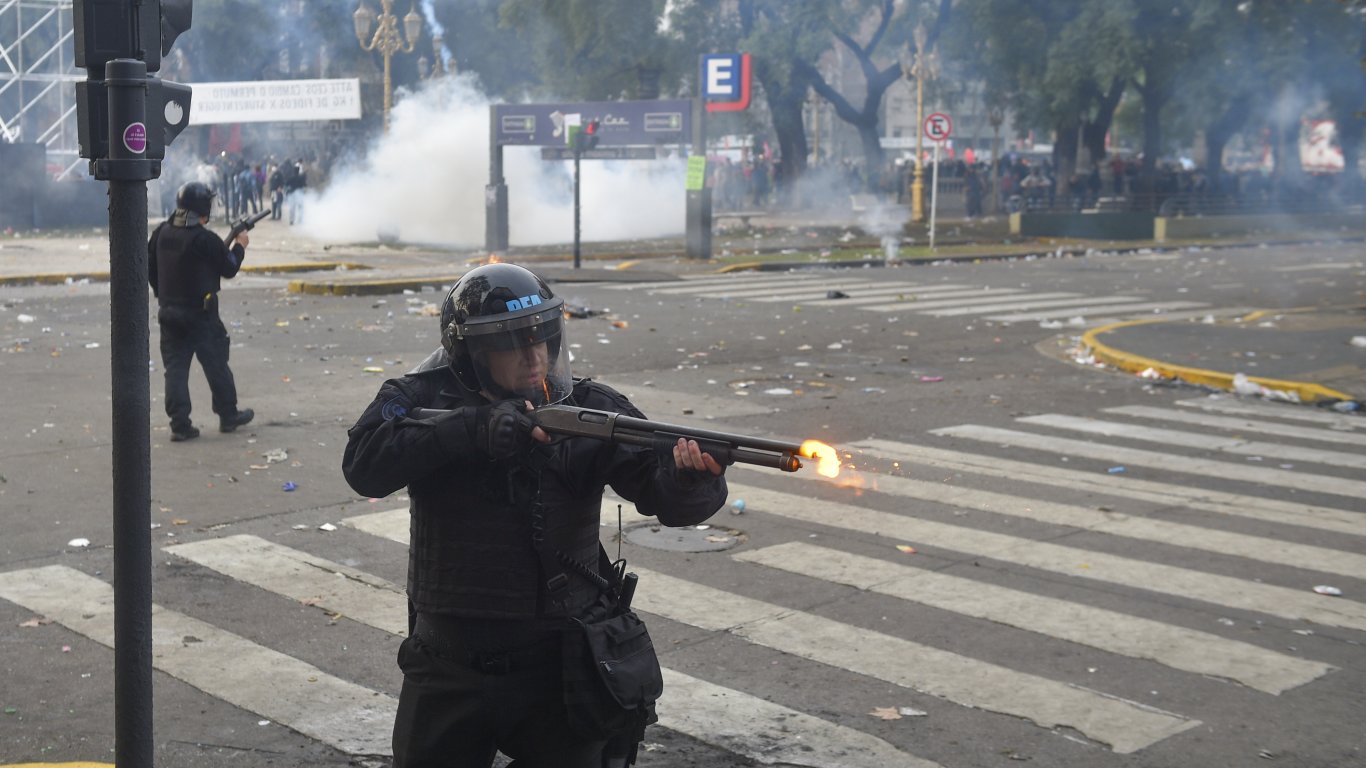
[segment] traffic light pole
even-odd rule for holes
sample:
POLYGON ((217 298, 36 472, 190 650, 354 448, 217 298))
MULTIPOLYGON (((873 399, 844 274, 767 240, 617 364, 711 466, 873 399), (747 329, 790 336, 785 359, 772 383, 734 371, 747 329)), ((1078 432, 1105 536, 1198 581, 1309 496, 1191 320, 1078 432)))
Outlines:
POLYGON ((574 189, 573 212, 573 257, 574 269, 579 269, 581 265, 580 192, 580 170, 582 151, 580 136, 575 136, 573 144, 573 163, 574 189))
MULTIPOLYGON (((705 181, 701 189, 686 190, 685 227, 685 251, 688 258, 707 260, 712 257, 712 208, 711 189, 706 187, 705 181)), ((693 98, 692 113, 692 156, 706 157, 706 111, 704 99, 699 95, 693 98)))
POLYGON ((112 416, 115 703, 115 763, 121 768, 149 768, 153 765, 152 604, 150 521, 150 408, 147 217, 146 181, 159 175, 159 162, 147 159, 146 97, 148 85, 146 64, 140 60, 114 59, 105 66, 105 82, 108 94, 108 157, 92 162, 95 178, 108 181, 109 191, 112 416))
POLYGON ((112 537, 113 543, 115 764, 121 768, 153 768, 152 554, 149 534, 151 496, 147 214, 147 181, 160 176, 166 146, 188 125, 192 89, 152 76, 178 36, 191 26, 193 0, 72 0, 75 65, 86 70, 87 78, 76 86, 78 138, 94 179, 108 182, 109 205, 112 429, 112 537))

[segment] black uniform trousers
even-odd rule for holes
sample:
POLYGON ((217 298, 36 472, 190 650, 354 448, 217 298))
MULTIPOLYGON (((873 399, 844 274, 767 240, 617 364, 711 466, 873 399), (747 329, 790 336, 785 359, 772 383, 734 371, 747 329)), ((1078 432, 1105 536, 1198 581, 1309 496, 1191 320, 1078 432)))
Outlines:
POLYGON ((183 431, 191 426, 191 403, 189 385, 189 375, 192 358, 198 357, 209 384, 212 396, 212 411, 222 417, 237 414, 237 395, 234 378, 228 364, 230 339, 218 313, 216 297, 208 302, 208 307, 164 305, 159 308, 160 345, 165 381, 165 408, 173 431, 183 431))
POLYGON ((587 741, 570 730, 565 720, 560 643, 541 643, 533 657, 520 652, 506 668, 490 663, 480 670, 466 658, 456 659, 453 654, 443 654, 417 637, 408 637, 399 648, 398 661, 404 676, 393 734, 394 768, 490 768, 498 750, 514 760, 508 768, 601 768, 603 741, 587 741))

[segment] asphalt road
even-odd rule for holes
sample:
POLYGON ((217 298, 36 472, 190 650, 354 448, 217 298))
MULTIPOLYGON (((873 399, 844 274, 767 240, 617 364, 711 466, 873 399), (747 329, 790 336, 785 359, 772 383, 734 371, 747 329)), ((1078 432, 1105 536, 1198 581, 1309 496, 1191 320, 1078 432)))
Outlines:
MULTIPOLYGON (((639 600, 660 650, 669 686, 639 765, 661 768, 771 764, 821 766, 1135 766, 1354 765, 1362 763, 1366 641, 1366 422, 1353 415, 1224 397, 1077 364, 1069 347, 1086 326, 1150 313, 1153 302, 1196 315, 1360 301, 1359 245, 1332 245, 709 277, 680 282, 556 284, 567 301, 596 313, 568 324, 575 373, 616 385, 655 419, 770 436, 824 439, 849 455, 841 479, 737 468, 729 476, 744 514, 724 510, 689 541, 728 547, 711 552, 677 552, 647 527, 628 530, 622 553, 643 576, 639 600), (1060 292, 1092 297, 1094 314, 1021 306, 1060 292)), ((160 411, 160 361, 152 363, 157 763, 168 765, 382 765, 399 677, 394 661, 406 558, 404 498, 358 499, 338 472, 347 429, 385 378, 413 367, 437 344, 436 293, 345 298, 288 294, 284 277, 242 276, 222 296, 242 405, 258 411, 250 428, 173 446, 160 411)), ((113 759, 113 655, 106 642, 111 574, 108 292, 102 284, 0 289, 0 373, 8 395, 0 405, 0 669, 0 763, 113 759)), ((207 388, 196 368, 191 389, 201 425, 212 425, 207 388)), ((1254 364, 1256 349, 1226 351, 1254 364)))

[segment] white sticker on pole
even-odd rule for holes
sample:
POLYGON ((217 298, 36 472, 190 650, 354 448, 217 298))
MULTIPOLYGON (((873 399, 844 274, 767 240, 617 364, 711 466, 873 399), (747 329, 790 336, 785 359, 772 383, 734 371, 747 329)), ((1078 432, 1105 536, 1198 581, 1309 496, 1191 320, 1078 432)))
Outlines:
POLYGON ((952 121, 948 114, 942 113, 932 113, 925 118, 923 126, 924 136, 928 139, 935 142, 942 142, 950 138, 952 134, 952 121))

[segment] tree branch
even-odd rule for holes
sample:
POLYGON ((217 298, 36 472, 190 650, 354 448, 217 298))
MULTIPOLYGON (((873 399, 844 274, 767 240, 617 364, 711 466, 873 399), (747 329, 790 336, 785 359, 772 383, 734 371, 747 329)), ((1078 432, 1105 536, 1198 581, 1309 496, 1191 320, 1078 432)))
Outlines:
POLYGON ((812 89, 834 107, 838 116, 846 122, 855 123, 861 118, 860 112, 854 108, 844 96, 828 84, 812 64, 805 61, 794 62, 794 73, 803 77, 809 84, 812 89))

